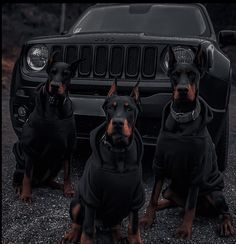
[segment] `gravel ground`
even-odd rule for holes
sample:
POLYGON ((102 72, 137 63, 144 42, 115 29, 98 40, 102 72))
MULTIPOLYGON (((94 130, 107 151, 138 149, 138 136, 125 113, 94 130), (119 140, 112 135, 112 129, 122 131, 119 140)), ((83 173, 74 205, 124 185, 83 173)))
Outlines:
MULTIPOLYGON (((13 143, 17 140, 11 125, 9 113, 9 90, 3 90, 2 101, 2 113, 3 117, 2 126, 2 243, 58 243, 64 233, 68 228, 70 221, 68 211, 69 205, 71 200, 64 197, 60 191, 43 188, 33 190, 33 204, 24 204, 17 200, 12 187, 12 176, 15 165, 15 161, 11 152, 13 143)), ((236 236, 229 238, 219 238, 216 233, 217 218, 211 218, 197 217, 194 223, 192 240, 188 242, 174 239, 173 234, 181 219, 182 214, 182 210, 178 208, 174 209, 164 210, 156 214, 156 221, 152 228, 141 233, 145 244, 170 243, 168 244, 179 243, 200 243, 205 244, 212 243, 216 244, 231 243, 236 243, 236 236)), ((228 167, 224 174, 225 182, 225 196, 232 212, 235 225, 236 225, 236 135, 236 87, 233 87, 231 92, 230 111, 230 137, 229 160, 228 167)), ((84 161, 77 158, 73 160, 72 180, 75 186, 81 174, 84 161)), ((148 203, 153 183, 153 178, 148 177, 145 181, 146 198, 148 203)), ((62 173, 57 179, 62 180, 62 173)), ((141 210, 141 216, 146 206, 141 210)), ((124 221, 124 227, 128 224, 124 221)))

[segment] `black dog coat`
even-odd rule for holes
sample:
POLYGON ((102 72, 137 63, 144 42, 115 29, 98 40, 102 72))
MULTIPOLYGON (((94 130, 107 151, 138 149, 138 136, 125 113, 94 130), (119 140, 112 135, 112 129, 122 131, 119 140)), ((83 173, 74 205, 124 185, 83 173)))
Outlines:
POLYGON ((170 178, 171 180, 170 189, 182 196, 186 196, 189 185, 195 185, 199 186, 199 194, 207 194, 214 191, 220 191, 223 189, 224 185, 222 174, 219 172, 217 164, 217 158, 214 145, 206 126, 212 120, 213 116, 212 112, 209 107, 204 101, 203 99, 199 98, 201 106, 201 114, 200 112, 201 120, 196 128, 196 122, 186 126, 187 133, 173 133, 167 130, 165 126, 168 116, 170 116, 170 103, 167 104, 163 111, 162 124, 159 136, 158 135, 156 152, 153 164, 153 168, 158 179, 165 178, 170 178))
POLYGON ((120 223, 125 217, 127 217, 132 210, 139 210, 143 205, 145 200, 144 189, 142 183, 142 169, 141 162, 143 151, 143 147, 140 135, 135 128, 133 139, 126 151, 122 152, 115 152, 107 145, 103 143, 101 139, 103 134, 105 133, 106 123, 105 122, 90 133, 90 141, 92 150, 92 154, 88 160, 83 174, 81 179, 79 182, 78 195, 79 201, 95 209, 96 209, 96 219, 101 220, 104 226, 113 226, 120 223), (117 164, 121 164, 124 166, 122 171, 117 170, 117 164))
POLYGON ((36 92, 36 105, 33 111, 30 115, 26 123, 24 124, 20 141, 14 143, 13 152, 17 161, 15 174, 19 173, 22 178, 25 171, 28 167, 33 165, 33 170, 32 183, 37 185, 57 176, 62 167, 64 160, 69 159, 73 150, 75 139, 75 124, 71 101, 67 98, 61 108, 60 114, 68 114, 68 116, 63 119, 59 119, 58 117, 48 117, 45 113, 45 104, 48 98, 43 91, 44 87, 41 85, 36 92))

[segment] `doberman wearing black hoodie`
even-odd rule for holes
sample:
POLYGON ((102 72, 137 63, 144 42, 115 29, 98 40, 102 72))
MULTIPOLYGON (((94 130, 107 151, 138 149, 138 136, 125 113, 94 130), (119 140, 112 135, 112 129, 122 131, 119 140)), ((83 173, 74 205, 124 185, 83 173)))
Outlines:
POLYGON ((78 66, 81 60, 76 61, 71 64, 60 62, 55 62, 54 58, 57 52, 54 52, 49 59, 46 69, 48 74, 48 80, 37 87, 35 93, 35 107, 23 127, 21 137, 13 146, 13 150, 16 160, 16 169, 13 176, 13 186, 20 198, 24 202, 31 202, 32 198, 32 186, 48 186, 56 189, 60 189, 64 191, 64 195, 70 197, 74 196, 74 191, 70 179, 70 161, 75 142, 75 124, 71 100, 69 99, 68 92, 69 86, 71 79, 75 74, 78 66), (64 185, 58 183, 54 180, 63 166, 64 164, 64 185))
POLYGON ((64 237, 63 242, 68 241, 77 241, 80 237, 80 243, 85 244, 94 243, 94 226, 102 226, 103 229, 110 229, 112 234, 112 238, 114 242, 122 239, 120 231, 120 225, 123 219, 129 216, 128 239, 130 243, 142 243, 138 226, 138 210, 143 206, 145 199, 144 190, 142 182, 142 170, 141 163, 143 152, 143 146, 141 137, 135 126, 135 124, 139 109, 139 98, 138 85, 135 86, 130 96, 118 96, 116 93, 116 82, 114 82, 110 90, 103 106, 107 120, 97 128, 91 132, 90 139, 92 154, 86 163, 85 169, 79 182, 78 193, 77 197, 72 202, 70 208, 70 214, 72 221, 72 228, 64 237))
POLYGON ((156 150, 153 163, 153 168, 155 175, 155 181, 150 201, 145 214, 140 221, 140 226, 147 227, 153 223, 156 211, 169 207, 180 206, 185 208, 184 218, 182 224, 177 228, 176 235, 177 238, 187 239, 191 238, 193 220, 195 216, 195 212, 203 213, 203 209, 209 212, 215 211, 220 217, 219 233, 223 236, 228 236, 234 233, 231 216, 222 191, 224 187, 224 183, 222 175, 218 168, 215 146, 207 129, 207 126, 213 118, 213 114, 207 103, 198 95, 198 91, 200 76, 204 69, 206 61, 202 46, 200 44, 194 57, 193 63, 186 62, 179 57, 178 63, 171 47, 169 47, 169 57, 168 74, 171 80, 173 92, 172 100, 165 107, 163 112, 161 129, 157 141, 156 150), (170 179, 170 184, 162 193, 164 198, 158 201, 165 177, 170 179))

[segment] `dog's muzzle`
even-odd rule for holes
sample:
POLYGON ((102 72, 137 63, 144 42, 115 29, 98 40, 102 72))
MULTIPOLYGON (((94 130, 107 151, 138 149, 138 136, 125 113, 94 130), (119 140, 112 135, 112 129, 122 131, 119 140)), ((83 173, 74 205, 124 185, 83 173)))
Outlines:
POLYGON ((122 132, 122 129, 124 125, 124 119, 120 118, 116 118, 112 119, 112 125, 115 131, 116 130, 117 132, 117 130, 122 132))
POLYGON ((58 90, 60 86, 60 83, 58 82, 53 81, 50 83, 51 89, 51 93, 56 93, 58 90))
POLYGON ((177 90, 180 96, 186 96, 189 90, 187 86, 182 85, 178 85, 177 88, 177 90))

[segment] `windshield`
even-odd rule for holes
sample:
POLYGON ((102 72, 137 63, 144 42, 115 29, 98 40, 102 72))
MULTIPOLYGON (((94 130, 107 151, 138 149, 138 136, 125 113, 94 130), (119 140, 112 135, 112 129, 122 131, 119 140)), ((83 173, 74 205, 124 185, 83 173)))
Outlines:
POLYGON ((207 24, 207 22, 201 10, 197 5, 165 4, 131 4, 129 5, 101 6, 90 9, 78 22, 72 29, 72 33, 101 32, 107 32, 138 33, 143 33, 152 35, 163 36, 206 36, 210 36, 210 30, 207 24))

